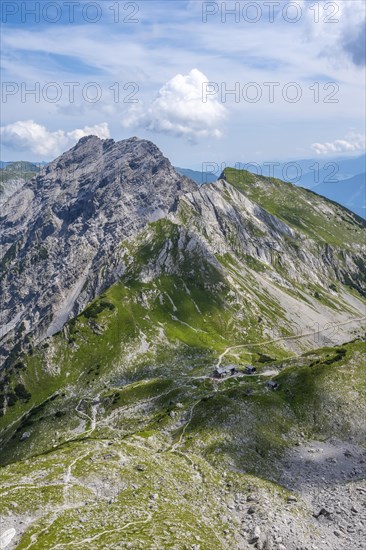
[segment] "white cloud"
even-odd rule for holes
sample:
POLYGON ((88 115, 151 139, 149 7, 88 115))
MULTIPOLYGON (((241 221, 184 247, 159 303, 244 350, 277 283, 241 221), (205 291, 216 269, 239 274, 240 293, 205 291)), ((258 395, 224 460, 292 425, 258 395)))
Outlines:
POLYGON ((156 98, 147 107, 141 103, 131 108, 129 114, 122 122, 123 127, 139 126, 154 132, 168 134, 194 141, 199 137, 221 137, 221 132, 219 127, 226 115, 226 108, 220 103, 218 98, 209 94, 205 103, 202 96, 203 85, 210 80, 197 69, 193 69, 186 75, 178 74, 168 81, 159 91, 156 98))
POLYGON ((71 139, 77 141, 85 136, 91 135, 95 135, 102 139, 106 139, 110 138, 109 128, 107 123, 103 122, 94 126, 86 126, 82 129, 76 129, 72 131, 67 133, 67 136, 71 139))
POLYGON ((364 29, 366 14, 366 4, 358 0, 337 0, 337 2, 328 2, 328 0, 324 0, 314 3, 302 0, 303 10, 306 16, 305 21, 305 33, 308 39, 315 42, 318 46, 320 55, 327 57, 330 62, 334 65, 343 65, 346 58, 350 59, 354 65, 360 67, 365 64, 365 55, 364 50, 365 38, 364 29))
POLYGON ((61 130, 51 132, 45 127, 31 120, 26 121, 18 121, 0 128, 0 133, 3 144, 11 149, 19 151, 28 151, 32 153, 46 157, 55 157, 74 145, 80 138, 89 135, 95 135, 103 139, 109 138, 110 134, 107 122, 90 127, 86 126, 82 129, 78 129, 68 132, 61 130))
POLYGON ((325 155, 337 153, 343 153, 363 151, 365 150, 365 135, 352 132, 347 134, 345 139, 340 139, 333 142, 317 143, 312 144, 312 147, 318 155, 325 155))
MULTIPOLYGON (((164 132, 153 137, 176 164, 200 163, 202 158, 239 161, 256 159, 255 150, 263 151, 262 161, 276 157, 285 159, 305 154, 317 134, 319 141, 344 137, 344 122, 363 133, 360 121, 364 119, 364 97, 361 70, 362 57, 359 49, 364 43, 359 29, 365 18, 365 3, 359 0, 313 1, 301 0, 302 18, 295 24, 285 22, 282 5, 275 8, 277 15, 274 24, 268 24, 264 15, 270 11, 269 7, 261 6, 263 17, 257 24, 246 23, 241 15, 239 24, 229 14, 226 23, 221 23, 226 3, 217 3, 219 10, 206 24, 202 22, 202 4, 194 0, 177 3, 177 9, 167 12, 164 2, 144 2, 144 24, 124 25, 125 32, 121 34, 121 26, 103 18, 99 24, 47 25, 36 26, 10 25, 2 30, 3 82, 24 83, 31 90, 36 83, 58 82, 63 90, 62 102, 51 104, 42 99, 36 104, 31 98, 22 103, 20 92, 9 98, 3 114, 3 125, 19 120, 34 119, 52 130, 63 129, 67 119, 67 129, 79 128, 106 120, 116 139, 127 137, 129 133, 151 138, 151 134, 137 128, 127 132, 120 127, 120 122, 131 105, 121 102, 130 90, 122 90, 125 83, 136 82, 141 90, 137 96, 145 104, 136 106, 124 122, 124 126, 140 125, 164 132), (201 158, 197 151, 180 139, 178 150, 172 136, 179 121, 168 116, 160 122, 157 114, 159 105, 152 105, 154 97, 158 100, 160 87, 177 74, 187 75, 192 67, 198 68, 213 81, 226 83, 229 90, 238 81, 242 86, 249 82, 280 82, 273 105, 268 102, 268 87, 263 88, 263 99, 254 105, 242 101, 235 103, 232 95, 225 106, 230 112, 224 127, 220 121, 206 130, 207 116, 202 124, 197 123, 195 127, 209 135, 202 140, 201 158), (319 80, 321 87, 330 81, 340 85, 339 104, 323 106, 322 101, 315 103, 310 85, 319 80), (302 101, 295 105, 282 100, 281 87, 290 82, 297 82, 303 90, 302 101), (89 82, 97 82, 104 92, 100 102, 92 104, 83 100, 82 89, 89 82), (68 92, 63 83, 76 81, 80 83, 75 92, 76 102, 68 102, 68 92), (287 126, 295 122, 302 127, 295 141, 287 126), (116 102, 111 90, 115 82, 120 82, 120 101, 116 102), (329 137, 319 132, 330 123, 336 132, 329 137), (225 129, 225 140, 212 139, 213 131, 225 129), (143 107, 152 111, 143 118, 143 107), (336 3, 340 12, 334 14, 336 3)), ((187 139, 197 138, 189 123, 182 123, 187 139)), ((8 160, 17 159, 19 154, 5 149, 3 153, 8 160)), ((330 92, 321 88, 321 100, 330 92)), ((288 15, 292 18, 296 9, 289 7, 288 15)))

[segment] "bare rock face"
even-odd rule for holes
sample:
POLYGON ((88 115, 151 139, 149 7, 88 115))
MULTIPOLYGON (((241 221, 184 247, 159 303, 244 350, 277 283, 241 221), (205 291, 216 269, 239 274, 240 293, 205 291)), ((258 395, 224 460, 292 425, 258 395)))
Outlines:
MULTIPOLYGON (((188 205, 190 214, 195 224, 195 233, 199 235, 213 254, 224 254, 229 252, 237 255, 244 254, 261 261, 263 265, 273 268, 280 257, 283 268, 281 277, 278 269, 270 274, 277 282, 288 287, 290 281, 301 283, 307 281, 328 288, 329 281, 337 279, 344 283, 343 271, 350 277, 354 276, 359 283, 365 283, 364 278, 360 276, 360 270, 357 264, 365 260, 364 247, 358 243, 350 243, 345 240, 340 247, 332 246, 325 242, 317 242, 271 213, 223 179, 204 185, 192 193, 188 193, 181 198, 181 203, 188 205)), ((360 284, 360 290, 366 291, 366 286, 360 284)), ((330 202, 326 207, 331 208, 330 202)))
POLYGON ((4 355, 7 346, 5 342, 23 338, 30 330, 37 341, 60 330, 65 322, 79 312, 97 295, 116 281, 123 270, 119 252, 122 241, 136 234, 146 225, 174 211, 181 194, 195 189, 196 185, 189 179, 179 175, 154 144, 136 137, 118 142, 90 136, 81 139, 76 146, 46 166, 44 170, 10 198, 2 207, 0 222, 2 241, 1 288, 2 304, 0 321, 4 355))

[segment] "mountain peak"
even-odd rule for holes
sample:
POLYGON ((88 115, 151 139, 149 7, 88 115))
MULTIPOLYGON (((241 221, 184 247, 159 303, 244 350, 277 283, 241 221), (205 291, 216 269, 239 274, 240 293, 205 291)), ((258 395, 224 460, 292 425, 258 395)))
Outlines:
POLYGON ((79 139, 78 144, 77 142, 76 147, 88 142, 97 141, 102 141, 102 139, 95 135, 91 134, 92 135, 83 136, 83 137, 79 139))
POLYGON ((150 222, 160 219, 176 209, 180 194, 196 190, 196 185, 189 179, 178 174, 169 161, 153 143, 136 137, 116 142, 112 139, 102 140, 96 136, 85 136, 71 149, 53 161, 4 205, 1 226, 3 253, 9 252, 15 243, 21 267, 20 278, 14 277, 12 269, 8 269, 0 284, 4 305, 0 325, 14 328, 23 322, 35 329, 40 338, 58 331, 70 316, 78 312, 104 288, 117 280, 121 269, 120 246, 124 240, 134 236, 150 222), (21 287, 28 289, 22 299, 14 299, 21 287))
POLYGON ((147 179, 156 186, 160 184, 170 186, 169 179, 172 185, 178 184, 177 190, 182 189, 191 190, 195 189, 195 185, 191 181, 177 173, 169 161, 155 144, 147 140, 134 137, 118 141, 111 139, 102 139, 92 135, 81 138, 75 146, 48 164, 46 170, 38 179, 37 194, 42 193, 46 188, 50 188, 62 178, 64 189, 71 187, 75 190, 75 183, 78 187, 82 181, 83 188, 95 189, 101 185, 105 187, 118 181, 127 180, 140 184, 147 179))

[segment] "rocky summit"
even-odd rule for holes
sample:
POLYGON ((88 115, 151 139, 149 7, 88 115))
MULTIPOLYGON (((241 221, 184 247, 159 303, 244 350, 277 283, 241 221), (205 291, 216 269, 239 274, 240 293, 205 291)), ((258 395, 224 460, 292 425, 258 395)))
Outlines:
POLYGON ((134 236, 150 222, 160 219, 176 208, 180 194, 193 189, 194 184, 188 179, 177 174, 155 145, 150 142, 133 138, 116 143, 112 140, 101 140, 93 135, 82 139, 75 147, 51 163, 26 186, 12 196, 2 208, 1 225, 3 262, 1 276, 2 311, 1 315, 2 335, 11 334, 17 340, 30 333, 39 340, 60 330, 66 321, 81 311, 92 299, 117 280, 122 270, 118 245, 126 238, 134 236))
POLYGON ((216 182, 199 186, 177 172, 153 143, 135 138, 117 142, 90 136, 8 192, 1 209, 1 255, 0 480, 0 549, 182 549, 343 550, 363 548, 365 524, 365 354, 366 286, 365 221, 343 207, 312 192, 278 180, 227 167, 216 182))

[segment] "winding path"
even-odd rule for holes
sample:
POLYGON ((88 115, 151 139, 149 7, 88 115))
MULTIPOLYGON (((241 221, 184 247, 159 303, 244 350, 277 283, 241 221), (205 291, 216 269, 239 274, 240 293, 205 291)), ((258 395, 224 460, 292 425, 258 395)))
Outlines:
POLYGON ((337 324, 327 326, 323 329, 299 335, 290 336, 286 337, 280 337, 275 339, 263 341, 258 343, 249 343, 232 346, 230 346, 224 350, 224 352, 220 355, 217 363, 216 368, 220 367, 222 360, 231 350, 240 348, 245 347, 256 347, 285 340, 294 340, 303 338, 315 335, 323 332, 333 327, 343 326, 348 324, 366 320, 366 316, 361 318, 353 319, 340 323, 335 323, 337 324))

